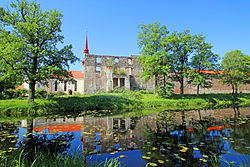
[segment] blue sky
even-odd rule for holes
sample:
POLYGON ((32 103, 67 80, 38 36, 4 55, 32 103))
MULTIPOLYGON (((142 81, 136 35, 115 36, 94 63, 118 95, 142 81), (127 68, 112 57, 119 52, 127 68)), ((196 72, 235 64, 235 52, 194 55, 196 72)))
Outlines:
MULTIPOLYGON (((166 26, 171 31, 175 30, 180 31, 188 29, 194 34, 201 33, 206 36, 206 41, 213 45, 213 51, 222 57, 228 52, 237 49, 241 50, 245 54, 250 55, 250 0, 87 0, 36 0, 36 2, 41 4, 42 9, 46 10, 51 9, 56 9, 63 13, 63 19, 62 32, 65 38, 63 44, 72 44, 74 54, 82 60, 85 43, 85 39, 86 29, 88 32, 88 41, 90 53, 94 54, 120 56, 139 55, 139 50, 137 46, 137 38, 139 30, 138 24, 149 24, 157 21, 166 26)), ((82 70, 80 61, 71 66, 71 70, 82 70)), ((0 0, 0 6, 5 7, 10 4, 11 0, 0 0)))

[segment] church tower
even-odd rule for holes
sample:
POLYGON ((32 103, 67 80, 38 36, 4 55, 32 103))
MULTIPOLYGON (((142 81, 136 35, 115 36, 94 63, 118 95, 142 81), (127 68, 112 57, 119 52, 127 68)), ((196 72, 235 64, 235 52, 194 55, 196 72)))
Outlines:
POLYGON ((86 35, 86 40, 85 45, 84 54, 89 54, 88 46, 87 37, 87 33, 86 35))
POLYGON ((82 72, 84 75, 84 69, 85 59, 85 55, 88 54, 89 54, 88 46, 87 35, 86 33, 85 49, 84 50, 84 57, 82 63, 82 72))
POLYGON ((88 54, 89 54, 88 46, 87 37, 87 33, 86 36, 85 46, 84 53, 84 57, 82 63, 83 66, 85 63, 85 55, 88 54))

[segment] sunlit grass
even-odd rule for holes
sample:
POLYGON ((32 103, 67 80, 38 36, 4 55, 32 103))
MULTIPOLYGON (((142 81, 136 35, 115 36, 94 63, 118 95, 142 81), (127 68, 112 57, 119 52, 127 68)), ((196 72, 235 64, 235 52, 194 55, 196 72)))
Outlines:
POLYGON ((54 97, 47 99, 35 99, 35 104, 27 104, 27 99, 23 98, 22 99, 18 99, 0 100, 0 115, 15 116, 42 116, 51 114, 64 113, 78 113, 85 112, 91 110, 106 110, 119 111, 127 109, 132 110, 138 110, 152 109, 163 108, 166 110, 189 110, 193 109, 216 108, 227 108, 234 105, 241 105, 239 106, 250 104, 250 94, 242 94, 235 98, 232 97, 231 94, 205 94, 198 97, 195 95, 172 95, 168 98, 163 98, 154 94, 144 94, 137 91, 132 92, 110 93, 100 93, 92 95, 72 96, 64 96, 54 97))

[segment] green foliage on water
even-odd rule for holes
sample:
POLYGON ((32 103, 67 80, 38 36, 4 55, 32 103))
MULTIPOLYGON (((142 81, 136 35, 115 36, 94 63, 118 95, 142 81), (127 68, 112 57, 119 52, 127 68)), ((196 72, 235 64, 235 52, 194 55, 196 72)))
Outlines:
POLYGON ((160 97, 145 91, 134 91, 128 92, 122 91, 124 92, 108 93, 100 93, 92 95, 63 96, 57 96, 51 97, 47 99, 43 98, 37 99, 36 98, 35 103, 27 104, 27 99, 23 97, 22 98, 18 98, 6 100, 0 100, 0 115, 9 116, 37 116, 54 114, 61 113, 80 113, 92 110, 104 110, 121 111, 126 109, 135 111, 136 109, 141 110, 154 109, 161 108, 167 110, 189 110, 193 109, 214 108, 226 108, 231 106, 240 105, 240 106, 250 104, 250 94, 240 94, 237 98, 233 97, 229 94, 205 94, 198 97, 195 95, 186 95, 182 96, 178 95, 172 95, 167 98, 160 97))

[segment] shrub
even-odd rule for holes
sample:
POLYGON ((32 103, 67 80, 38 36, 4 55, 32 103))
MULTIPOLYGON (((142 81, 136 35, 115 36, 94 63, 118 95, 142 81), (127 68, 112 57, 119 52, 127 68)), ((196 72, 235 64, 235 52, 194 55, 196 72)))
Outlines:
POLYGON ((47 94, 47 91, 44 89, 37 89, 36 92, 35 96, 39 98, 46 98, 47 94))
POLYGON ((82 95, 78 92, 76 92, 75 91, 74 96, 80 96, 82 95))
POLYGON ((121 69, 120 72, 120 74, 126 74, 124 69, 121 69))
POLYGON ((53 92, 48 94, 49 97, 58 97, 62 96, 67 95, 65 92, 61 91, 57 92, 53 92))
POLYGON ((58 91, 60 92, 56 92, 55 91, 54 96, 61 96, 66 95, 66 93, 62 91, 58 91))
POLYGON ((28 90, 24 88, 20 90, 22 91, 21 92, 22 96, 25 96, 28 92, 28 90))
POLYGON ((130 91, 128 92, 126 91, 120 92, 124 95, 122 96, 132 99, 130 98, 134 99, 137 99, 138 100, 142 98, 142 93, 141 95, 140 91, 134 90, 135 91, 130 91))
POLYGON ((139 93, 144 94, 154 94, 154 92, 147 89, 143 89, 139 91, 141 92, 139 93))
POLYGON ((16 95, 16 91, 14 89, 10 88, 11 89, 7 89, 4 93, 6 96, 6 98, 14 98, 16 95))
POLYGON ((24 96, 28 93, 28 90, 24 88, 23 89, 19 89, 15 90, 15 97, 19 97, 24 96))
POLYGON ((116 68, 113 69, 113 74, 118 74, 118 69, 116 68))
POLYGON ((15 97, 20 97, 22 95, 21 90, 22 89, 18 89, 16 90, 15 91, 15 97))
POLYGON ((165 88, 164 86, 157 88, 157 92, 160 96, 165 98, 170 97, 173 93, 174 85, 171 83, 166 83, 165 88))

